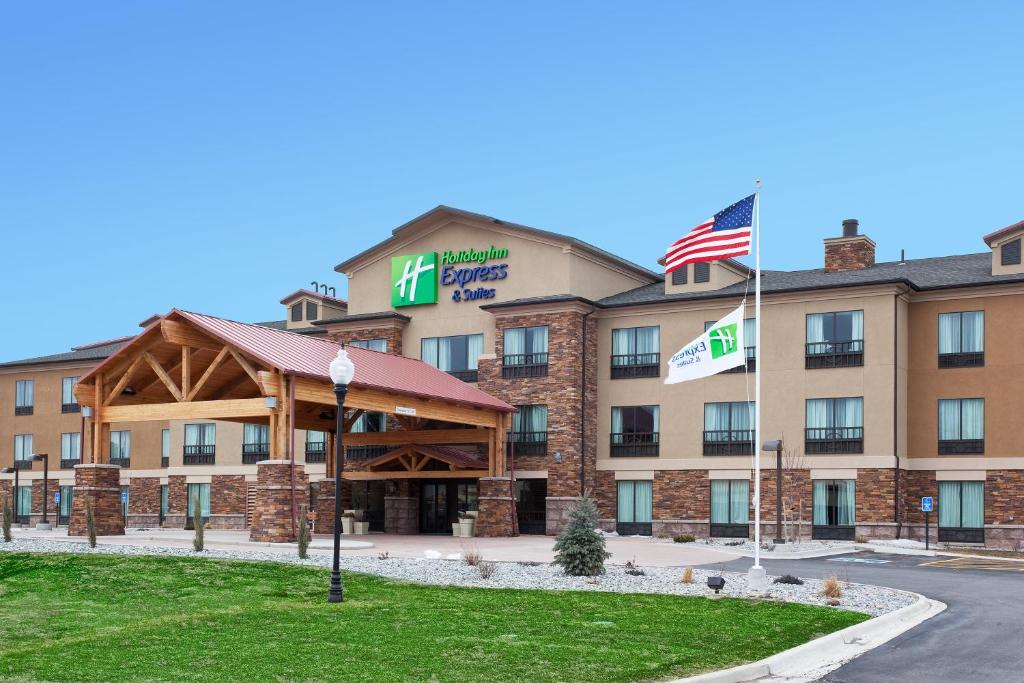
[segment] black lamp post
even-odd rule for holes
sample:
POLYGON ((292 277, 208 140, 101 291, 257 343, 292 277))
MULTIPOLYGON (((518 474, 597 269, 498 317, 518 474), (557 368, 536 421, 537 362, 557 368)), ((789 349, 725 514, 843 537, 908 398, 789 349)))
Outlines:
POLYGON ((341 512, 342 502, 343 441, 344 419, 344 403, 348 388, 355 372, 355 366, 349 358, 343 344, 329 366, 329 373, 334 385, 334 391, 337 400, 335 420, 336 428, 334 471, 335 488, 334 499, 334 523, 333 530, 334 536, 332 569, 328 599, 329 603, 343 602, 343 590, 340 572, 341 512))
POLYGON ((762 447, 763 451, 775 451, 777 456, 776 461, 776 536, 773 542, 776 544, 785 544, 782 527, 782 452, 783 444, 782 440, 771 440, 764 443, 762 447))
MULTIPOLYGON (((31 458, 34 461, 42 461, 44 465, 43 496, 43 515, 41 524, 44 528, 48 528, 48 518, 47 514, 48 496, 48 454, 44 453, 42 454, 33 454, 31 458)), ((38 524, 36 528, 40 528, 38 524)))
POLYGON ((13 512, 15 522, 17 523, 18 513, 17 508, 18 504, 19 486, 19 471, 17 467, 8 467, 0 469, 0 473, 7 474, 14 473, 14 486, 12 498, 12 514, 13 512))

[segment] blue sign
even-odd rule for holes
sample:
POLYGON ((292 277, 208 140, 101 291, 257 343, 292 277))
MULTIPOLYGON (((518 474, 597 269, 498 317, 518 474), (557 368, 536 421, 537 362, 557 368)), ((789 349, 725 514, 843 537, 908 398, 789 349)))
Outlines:
POLYGON ((60 497, 61 499, 60 493, 59 491, 54 493, 54 501, 58 503, 60 502, 60 497))
POLYGON ((924 512, 933 512, 933 497, 927 496, 921 498, 921 510, 924 512))
POLYGON ((128 492, 121 492, 121 502, 125 504, 128 500, 128 492))

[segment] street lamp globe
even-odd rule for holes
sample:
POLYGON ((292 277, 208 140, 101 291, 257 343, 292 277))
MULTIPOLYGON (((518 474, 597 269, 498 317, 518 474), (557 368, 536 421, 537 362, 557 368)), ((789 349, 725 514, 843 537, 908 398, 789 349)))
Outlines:
POLYGON ((355 373, 355 367, 343 346, 338 351, 337 355, 331 362, 329 366, 329 374, 332 380, 335 385, 347 385, 351 383, 355 373))

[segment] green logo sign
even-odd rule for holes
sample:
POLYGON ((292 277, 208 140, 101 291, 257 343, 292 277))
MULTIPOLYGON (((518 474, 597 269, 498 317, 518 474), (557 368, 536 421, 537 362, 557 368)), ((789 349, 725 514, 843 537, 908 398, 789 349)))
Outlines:
POLYGON ((736 337, 738 324, 734 323, 711 329, 709 336, 712 358, 713 360, 737 351, 738 349, 736 337))
POLYGON ((425 253, 392 257, 392 306, 397 307, 437 303, 438 288, 437 283, 437 252, 425 253))

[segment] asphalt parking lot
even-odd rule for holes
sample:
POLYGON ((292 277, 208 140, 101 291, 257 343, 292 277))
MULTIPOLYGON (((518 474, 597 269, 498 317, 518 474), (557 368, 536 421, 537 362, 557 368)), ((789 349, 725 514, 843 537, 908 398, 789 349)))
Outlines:
MULTIPOLYGON (((764 564, 770 574, 789 573, 802 577, 823 578, 835 573, 843 581, 875 584, 917 592, 946 603, 946 610, 913 629, 841 667, 821 680, 828 683, 1007 682, 1024 681, 1024 563, 1001 561, 994 558, 975 559, 858 553, 850 555, 802 560, 766 560, 764 564)), ((744 559, 721 564, 722 569, 741 571, 752 565, 752 560, 744 559)))

